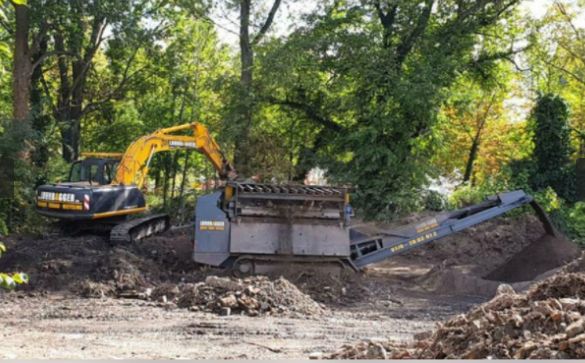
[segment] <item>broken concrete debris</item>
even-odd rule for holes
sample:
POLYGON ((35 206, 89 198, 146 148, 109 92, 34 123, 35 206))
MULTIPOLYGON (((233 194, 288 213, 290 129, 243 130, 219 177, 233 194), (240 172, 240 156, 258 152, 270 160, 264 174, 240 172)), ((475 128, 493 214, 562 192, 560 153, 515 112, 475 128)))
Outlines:
POLYGON ((257 276, 241 279, 237 279, 225 277, 209 276, 203 282, 192 284, 185 284, 180 287, 180 292, 173 297, 178 307, 194 310, 203 310, 217 313, 221 315, 242 314, 251 316, 264 315, 274 315, 292 313, 296 313, 310 316, 325 313, 325 308, 300 290, 294 285, 282 277, 274 280, 264 276, 257 276))
POLYGON ((508 286, 502 286, 492 300, 477 307, 466 314, 459 315, 438 326, 432 334, 420 334, 413 343, 361 341, 355 344, 344 346, 338 351, 325 357, 333 359, 392 359, 409 358, 426 359, 447 358, 468 359, 491 358, 539 359, 562 358, 585 358, 585 272, 566 272, 573 269, 581 262, 575 261, 557 274, 531 288, 525 293, 516 293, 508 286))

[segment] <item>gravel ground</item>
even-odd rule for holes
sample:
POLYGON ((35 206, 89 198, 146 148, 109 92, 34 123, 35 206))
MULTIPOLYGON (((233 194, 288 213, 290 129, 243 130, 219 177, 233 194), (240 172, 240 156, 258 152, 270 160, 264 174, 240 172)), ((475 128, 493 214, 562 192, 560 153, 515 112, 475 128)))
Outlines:
POLYGON ((41 295, 35 294, 12 293, 0 295, 0 319, 3 323, 1 358, 29 359, 34 358, 73 358, 96 359, 131 358, 163 359, 168 358, 305 358, 316 352, 330 352, 347 343, 366 338, 376 339, 389 338, 405 341, 411 340, 414 334, 432 329, 436 322, 468 309, 475 301, 450 300, 446 297, 419 296, 394 292, 391 300, 381 298, 374 301, 363 301, 347 307, 335 307, 328 316, 307 318, 297 317, 250 317, 242 315, 224 316, 169 307, 159 303, 140 300, 107 298, 91 299, 53 293, 41 295))

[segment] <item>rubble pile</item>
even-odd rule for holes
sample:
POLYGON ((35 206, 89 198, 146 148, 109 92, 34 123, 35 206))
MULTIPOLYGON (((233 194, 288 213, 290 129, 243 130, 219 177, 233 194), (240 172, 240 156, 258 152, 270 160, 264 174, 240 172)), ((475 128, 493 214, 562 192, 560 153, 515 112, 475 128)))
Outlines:
MULTIPOLYGON (((245 314, 249 316, 266 315, 278 315, 292 313, 296 313, 310 316, 324 313, 325 309, 310 297, 302 292, 294 285, 282 277, 272 280, 264 276, 257 276, 240 279, 212 276, 208 276, 203 283, 187 284, 180 287, 179 293, 175 295, 176 302, 179 307, 214 312, 222 315, 239 314, 245 314)), ((153 293, 157 293, 156 289, 153 293)))
POLYGON ((402 358, 434 359, 439 358, 473 359, 486 358, 544 359, 557 358, 585 358, 585 272, 569 273, 562 271, 535 286, 523 294, 516 293, 509 285, 501 285, 496 296, 490 301, 477 307, 466 314, 457 316, 441 325, 433 332, 409 344, 398 344, 390 341, 384 342, 363 341, 353 345, 347 345, 326 358, 337 359, 364 358, 372 359, 381 358, 397 359, 402 358))

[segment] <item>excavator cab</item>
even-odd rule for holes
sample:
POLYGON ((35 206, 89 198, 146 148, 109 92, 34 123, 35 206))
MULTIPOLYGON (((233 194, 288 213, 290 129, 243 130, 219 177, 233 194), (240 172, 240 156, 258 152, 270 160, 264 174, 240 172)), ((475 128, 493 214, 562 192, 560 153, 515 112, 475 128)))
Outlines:
POLYGON ((37 190, 37 212, 42 215, 63 220, 76 221, 88 221, 97 219, 104 220, 118 220, 126 215, 139 213, 145 211, 145 199, 140 190, 135 186, 114 185, 113 182, 122 154, 114 153, 82 153, 83 159, 73 162, 70 169, 68 180, 62 183, 42 185, 37 190))
POLYGON ((115 176, 116 170, 119 163, 118 160, 98 158, 90 158, 76 161, 71 165, 68 181, 70 183, 86 183, 90 185, 105 185, 110 184, 115 176))

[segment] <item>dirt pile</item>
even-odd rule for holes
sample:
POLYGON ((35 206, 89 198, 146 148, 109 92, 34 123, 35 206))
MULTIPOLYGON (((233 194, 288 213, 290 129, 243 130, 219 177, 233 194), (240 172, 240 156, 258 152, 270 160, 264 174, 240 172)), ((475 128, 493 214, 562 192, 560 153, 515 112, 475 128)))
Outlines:
POLYGON ((510 259, 504 264, 486 275, 486 279, 491 280, 509 282, 516 282, 532 280, 541 274, 545 272, 561 266, 574 259, 579 255, 580 251, 577 245, 569 241, 563 236, 556 236, 544 235, 535 242, 528 245, 510 259))
POLYGON ((382 342, 368 341, 346 346, 326 358, 336 359, 361 358, 412 358, 425 359, 448 358, 468 359, 489 358, 531 358, 538 359, 561 358, 585 358, 585 272, 568 273, 564 270, 530 289, 527 293, 518 294, 508 285, 501 285, 498 289, 498 295, 490 301, 477 307, 466 314, 457 316, 442 324, 433 332, 420 337, 412 344, 397 344, 390 341, 382 342))
POLYGON ((182 231, 170 231, 163 235, 150 238, 134 244, 111 246, 105 236, 85 235, 70 237, 51 235, 37 237, 31 236, 16 236, 5 241, 9 250, 0 261, 0 271, 22 271, 31 275, 31 281, 24 289, 35 292, 52 291, 68 291, 88 297, 134 295, 141 293, 145 290, 166 282, 200 282, 206 274, 191 259, 191 254, 186 252, 191 250, 191 236, 188 230, 182 231))
MULTIPOLYGON (((282 277, 272 280, 264 276, 258 276, 240 279, 212 276, 208 276, 204 282, 184 285, 177 290, 172 290, 173 298, 179 307, 214 312, 222 315, 239 314, 245 314, 249 316, 268 315, 279 315, 295 313, 307 316, 313 316, 323 314, 326 310, 309 296, 300 291, 297 287, 282 277)), ((156 289, 153 294, 161 296, 156 289)))
POLYGON ((490 298, 494 296, 497 288, 501 283, 509 283, 518 291, 522 291, 532 283, 551 275, 557 268, 579 256, 580 249, 573 243, 562 236, 554 236, 546 235, 540 221, 533 215, 518 218, 498 219, 470 229, 403 256, 406 262, 419 261, 419 264, 427 264, 433 267, 414 281, 415 285, 430 291, 451 294, 477 296, 490 298))

